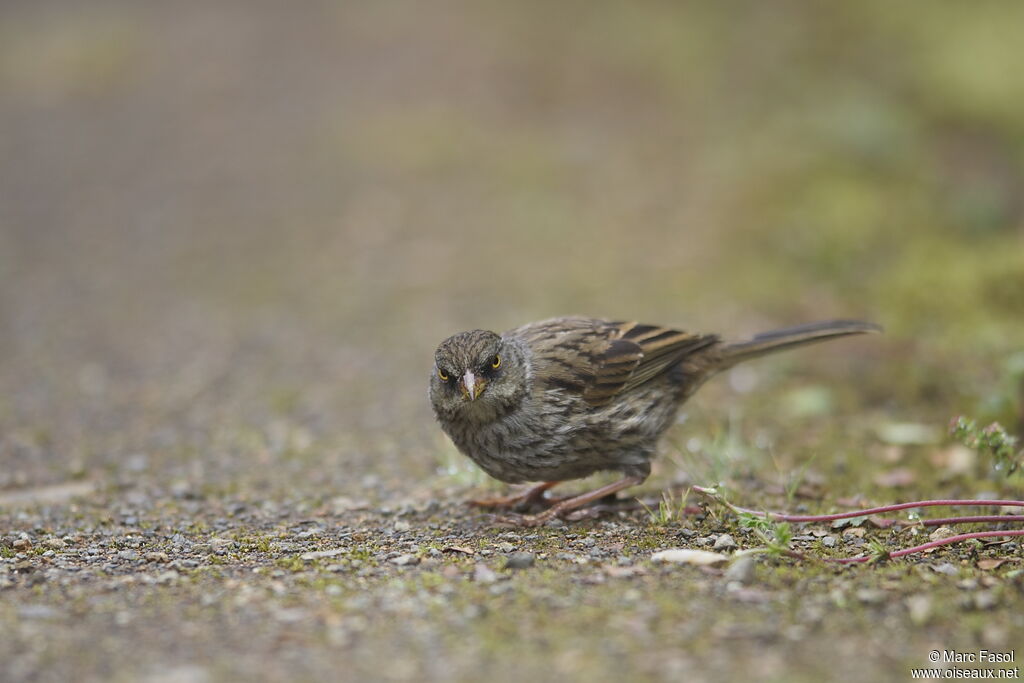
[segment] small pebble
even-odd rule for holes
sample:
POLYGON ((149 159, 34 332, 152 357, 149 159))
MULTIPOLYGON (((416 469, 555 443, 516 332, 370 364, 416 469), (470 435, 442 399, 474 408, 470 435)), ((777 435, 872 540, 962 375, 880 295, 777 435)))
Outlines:
POLYGON ((23 619, 54 619, 62 614, 56 609, 46 605, 40 605, 30 604, 19 607, 18 612, 19 617, 23 619))
POLYGON ((497 574, 483 563, 475 565, 473 576, 473 580, 479 583, 486 584, 494 583, 498 578, 497 574))
POLYGON ((506 568, 519 570, 529 568, 533 566, 535 562, 535 557, 532 553, 524 552, 517 552, 508 556, 505 566, 506 568))
POLYGON ((737 547, 737 544, 733 537, 729 534, 720 534, 713 545, 713 550, 733 549, 737 547))
POLYGON ((727 562, 729 558, 723 554, 700 550, 688 549, 669 549, 652 554, 651 559, 656 562, 664 562, 680 564, 702 565, 712 565, 727 562))
POLYGON ((755 562, 753 557, 749 555, 744 555, 733 561, 725 573, 725 579, 730 582, 734 581, 743 584, 749 583, 753 580, 755 572, 755 562))
POLYGON ((861 603, 868 604, 879 604, 886 601, 887 596, 884 591, 876 589, 861 589, 856 592, 856 597, 861 603))
POLYGON ((219 553, 223 553, 230 549, 235 545, 233 540, 222 538, 214 538, 210 540, 210 544, 214 552, 219 553))
POLYGON ((399 566, 409 566, 419 564, 420 560, 418 556, 411 554, 404 554, 393 558, 390 560, 392 564, 399 566))
POLYGON ((299 558, 305 561, 309 561, 333 557, 343 554, 345 550, 339 549, 329 549, 331 550, 312 551, 304 553, 299 558))
POLYGON ((935 565, 930 565, 930 567, 934 572, 951 576, 956 576, 959 574, 959 570, 952 563, 947 562, 935 565))
POLYGON ((932 601, 931 597, 925 594, 911 595, 906 599, 906 603, 910 618, 913 623, 918 626, 926 624, 932 616, 932 601))
POLYGON ((979 610, 986 610, 991 609, 996 606, 999 602, 998 598, 994 591, 989 590, 978 591, 974 596, 974 607, 979 610))
POLYGON ((123 550, 118 552, 117 557, 123 560, 134 561, 139 559, 139 553, 134 550, 123 550))

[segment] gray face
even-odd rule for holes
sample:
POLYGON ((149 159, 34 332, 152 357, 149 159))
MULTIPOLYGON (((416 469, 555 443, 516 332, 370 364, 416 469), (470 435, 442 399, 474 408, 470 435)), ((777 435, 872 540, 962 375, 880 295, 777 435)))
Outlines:
POLYGON ((430 387, 431 404, 440 419, 460 418, 476 421, 484 421, 495 418, 511 409, 524 393, 526 380, 521 350, 514 345, 505 343, 496 333, 482 330, 474 330, 455 335, 442 342, 435 353, 435 365, 430 387))

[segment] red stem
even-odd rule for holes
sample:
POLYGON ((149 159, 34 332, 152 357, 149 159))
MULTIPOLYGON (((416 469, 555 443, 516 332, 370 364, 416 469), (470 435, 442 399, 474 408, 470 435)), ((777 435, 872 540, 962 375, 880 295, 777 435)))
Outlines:
MULTIPOLYGON (((1024 536, 1024 530, 1008 530, 1004 531, 995 531, 975 532, 957 535, 901 550, 888 553, 886 558, 894 559, 944 545, 966 540, 981 538, 998 537, 1024 536)), ((829 562, 845 564, 866 562, 875 559, 875 556, 861 556, 852 558, 824 558, 829 562)))
POLYGON ((991 506, 1024 507, 1024 501, 1014 500, 963 500, 952 499, 948 500, 930 500, 910 502, 828 515, 794 515, 770 512, 766 512, 736 507, 743 512, 779 521, 798 522, 822 522, 859 517, 919 507, 942 506, 991 506))
MULTIPOLYGON (((950 517, 942 518, 935 518, 924 520, 920 520, 920 524, 924 526, 937 526, 966 523, 1024 523, 1024 515, 983 515, 979 516, 950 517)), ((900 520, 895 520, 899 523, 907 523, 900 520)))

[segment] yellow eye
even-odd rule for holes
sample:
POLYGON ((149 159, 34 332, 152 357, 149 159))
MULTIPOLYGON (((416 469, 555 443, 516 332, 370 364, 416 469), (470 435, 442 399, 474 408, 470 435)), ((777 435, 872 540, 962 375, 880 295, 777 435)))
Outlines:
POLYGON ((447 382, 449 379, 449 375, 445 373, 446 372, 439 367, 437 370, 438 377, 443 381, 447 382))
POLYGON ((496 355, 493 359, 491 363, 491 367, 495 369, 499 368, 501 364, 501 360, 499 356, 496 355))

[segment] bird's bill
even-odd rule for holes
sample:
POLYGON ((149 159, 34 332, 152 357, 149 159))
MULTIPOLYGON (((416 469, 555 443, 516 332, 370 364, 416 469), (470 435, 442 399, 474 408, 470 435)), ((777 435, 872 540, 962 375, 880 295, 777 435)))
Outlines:
POLYGON ((467 371, 464 376, 460 379, 460 387, 464 397, 472 401, 476 399, 483 390, 486 382, 483 378, 477 377, 472 371, 467 371))

